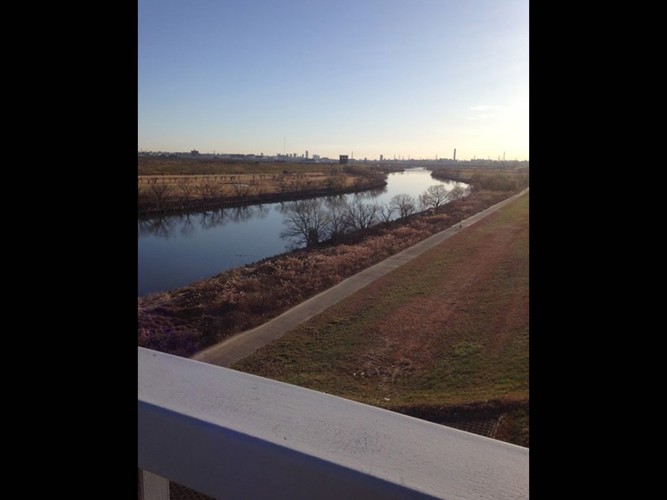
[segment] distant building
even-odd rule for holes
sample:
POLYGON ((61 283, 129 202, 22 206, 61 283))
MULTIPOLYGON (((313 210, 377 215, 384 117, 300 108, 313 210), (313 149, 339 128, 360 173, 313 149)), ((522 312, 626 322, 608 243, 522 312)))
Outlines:
POLYGON ((348 155, 339 155, 339 164, 347 164, 348 162, 348 155))

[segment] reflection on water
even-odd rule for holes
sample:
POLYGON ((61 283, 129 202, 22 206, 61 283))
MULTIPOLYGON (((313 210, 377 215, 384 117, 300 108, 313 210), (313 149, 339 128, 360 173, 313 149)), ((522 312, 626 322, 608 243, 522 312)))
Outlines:
POLYGON ((361 200, 372 200, 377 198, 388 192, 386 185, 385 187, 374 189, 359 193, 354 193, 350 195, 353 199, 349 203, 354 203, 361 200))
POLYGON ((191 236, 197 228, 207 230, 216 228, 230 222, 241 223, 254 219, 262 220, 269 214, 270 206, 266 205, 248 206, 218 209, 194 214, 163 215, 138 220, 138 231, 139 237, 146 236, 153 236, 168 239, 177 231, 183 237, 191 236))
POLYGON ((169 238, 170 235, 176 227, 178 223, 177 218, 165 217, 157 217, 138 221, 139 236, 148 235, 148 234, 163 238, 169 238))
MULTIPOLYGON (((200 279, 215 275, 225 270, 247 264, 288 251, 288 244, 280 237, 287 204, 274 203, 212 210, 206 212, 163 216, 138 220, 138 295, 180 287, 200 279)), ((370 203, 381 205, 388 203, 395 194, 408 194, 416 199, 431 185, 444 183, 449 190, 459 183, 437 181, 430 176, 430 170, 416 169, 388 175, 386 187, 360 193, 322 197, 325 206, 332 211, 347 204, 370 203)))

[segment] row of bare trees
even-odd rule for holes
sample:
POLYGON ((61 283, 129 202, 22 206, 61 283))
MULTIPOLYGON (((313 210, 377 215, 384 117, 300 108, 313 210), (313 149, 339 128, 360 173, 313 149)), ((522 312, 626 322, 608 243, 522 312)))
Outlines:
MULTIPOLYGON (((164 208, 167 200, 178 200, 189 204, 192 200, 211 201, 230 196, 243 200, 251 196, 261 196, 267 189, 266 185, 256 180, 249 180, 245 182, 222 182, 218 179, 225 176, 206 176, 193 183, 194 179, 186 177, 176 178, 171 183, 157 182, 157 178, 149 179, 142 196, 158 210, 164 208)), ((323 187, 333 191, 340 191, 346 186, 345 176, 342 171, 337 171, 332 175, 328 176, 322 181, 313 180, 303 173, 290 174, 286 172, 272 177, 273 182, 277 184, 277 188, 281 193, 302 192, 307 193, 323 187)), ((354 186, 358 188, 369 182, 378 180, 373 175, 355 176, 354 186)), ((229 176, 233 181, 236 176, 229 176)), ((262 173, 261 177, 265 177, 262 173)))
MULTIPOLYGON (((148 179, 144 191, 148 197, 158 209, 162 208, 166 199, 175 195, 186 202, 196 199, 205 200, 211 200, 230 195, 240 198, 244 198, 252 194, 261 195, 264 189, 262 184, 257 182, 253 174, 253 179, 245 182, 235 181, 239 176, 228 176, 232 182, 221 182, 227 176, 208 176, 197 179, 183 177, 172 179, 170 183, 157 182, 157 178, 148 179)), ((281 192, 303 191, 316 187, 313 181, 309 180, 304 174, 300 173, 295 175, 282 174, 273 176, 273 181, 277 183, 281 192)), ((325 186, 332 188, 344 186, 344 180, 341 175, 326 179, 325 186)), ((267 177, 261 173, 260 179, 267 177)))
POLYGON ((410 216, 420 210, 437 212, 444 204, 467 196, 467 190, 457 185, 448 191, 443 184, 429 187, 417 200, 408 194, 398 194, 392 197, 388 204, 364 203, 360 197, 356 197, 351 203, 336 197, 325 199, 308 199, 282 204, 282 210, 285 216, 283 223, 285 227, 280 234, 281 238, 289 240, 294 248, 301 246, 312 247, 323 241, 351 232, 366 229, 376 224, 410 216))
MULTIPOLYGON (((167 176, 163 175, 159 176, 138 176, 138 184, 154 184, 158 183, 165 184, 192 183, 199 183, 203 181, 213 181, 226 182, 228 178, 230 182, 241 181, 241 174, 237 174, 233 175, 230 174, 226 175, 199 175, 177 176, 167 176)), ((254 182, 258 178, 262 180, 266 179, 271 174, 249 174, 254 182)), ((277 180, 277 175, 272 175, 273 180, 277 180)))
POLYGON ((251 195, 261 195, 263 191, 262 185, 252 181, 249 183, 223 183, 206 180, 197 184, 189 182, 185 177, 174 184, 150 183, 144 191, 147 197, 158 210, 163 208, 168 198, 173 198, 174 194, 179 199, 187 203, 195 199, 204 201, 217 199, 231 195, 241 199, 245 199, 251 195))

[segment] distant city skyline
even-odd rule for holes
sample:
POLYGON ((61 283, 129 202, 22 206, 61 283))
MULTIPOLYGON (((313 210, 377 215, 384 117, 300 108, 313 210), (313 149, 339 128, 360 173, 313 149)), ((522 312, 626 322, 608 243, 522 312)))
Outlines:
MULTIPOLYGON (((262 152, 217 151, 218 150, 208 151, 191 150, 189 151, 173 151, 138 149, 139 156, 152 155, 167 155, 174 154, 178 156, 221 157, 240 156, 255 157, 259 159, 278 158, 296 158, 308 160, 316 160, 325 159, 337 161, 340 155, 330 156, 325 155, 313 154, 308 151, 301 153, 281 153, 267 154, 262 152)), ((398 155, 394 156, 380 155, 376 157, 369 157, 365 156, 360 158, 349 154, 347 155, 351 160, 360 161, 393 161, 398 160, 402 161, 415 160, 433 161, 446 160, 462 162, 479 160, 506 161, 510 162, 519 161, 525 162, 530 160, 521 160, 517 158, 506 158, 504 153, 494 158, 488 157, 478 157, 474 156, 467 160, 463 160, 455 155, 438 155, 430 157, 421 156, 417 158, 410 156, 398 155)))
POLYGON ((138 0, 138 150, 147 151, 254 154, 306 154, 332 158, 344 153, 356 159, 419 159, 452 158, 456 148, 456 160, 488 159, 529 160, 528 0, 341 0, 229 1, 138 0))

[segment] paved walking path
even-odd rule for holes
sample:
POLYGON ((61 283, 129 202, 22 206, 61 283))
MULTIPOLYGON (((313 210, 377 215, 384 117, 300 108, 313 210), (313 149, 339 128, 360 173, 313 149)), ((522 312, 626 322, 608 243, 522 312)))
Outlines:
POLYGON ((381 277, 434 247, 461 230, 475 223, 513 201, 527 192, 529 188, 464 220, 459 224, 435 234, 371 267, 364 270, 292 308, 279 316, 255 328, 235 335, 194 355, 192 359, 220 366, 228 367, 304 322, 381 277))

